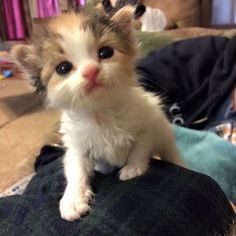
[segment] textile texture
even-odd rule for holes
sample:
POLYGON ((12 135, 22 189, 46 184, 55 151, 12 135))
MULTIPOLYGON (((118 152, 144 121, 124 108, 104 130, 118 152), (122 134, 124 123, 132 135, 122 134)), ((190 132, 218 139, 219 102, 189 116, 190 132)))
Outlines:
POLYGON ((207 126, 212 117, 217 111, 217 110, 233 91, 235 85, 236 71, 235 63, 236 43, 236 37, 229 39, 222 37, 207 36, 175 42, 159 50, 152 52, 137 63, 137 71, 140 75, 140 82, 145 89, 160 95, 163 99, 164 106, 169 118, 173 123, 182 125, 189 128, 202 129, 207 126))
POLYGON ((59 213, 58 205, 66 184, 64 178, 61 157, 64 151, 54 147, 44 147, 36 162, 37 173, 33 178, 23 195, 0 198, 0 235, 22 235, 26 236, 47 235, 135 235, 168 235, 173 236, 178 235, 185 236, 189 235, 193 236, 218 234, 223 235, 227 230, 235 215, 225 195, 216 183, 209 177, 160 161, 156 160, 152 162, 148 171, 145 175, 125 182, 119 180, 116 173, 106 176, 97 172, 91 182, 95 197, 91 204, 92 210, 88 215, 73 223, 62 220, 59 213))
POLYGON ((184 160, 188 168, 195 171, 208 175, 216 181, 224 191, 230 200, 236 203, 236 154, 236 146, 218 136, 214 132, 199 131, 178 126, 175 126, 175 130, 177 145, 180 151, 182 159, 184 160))

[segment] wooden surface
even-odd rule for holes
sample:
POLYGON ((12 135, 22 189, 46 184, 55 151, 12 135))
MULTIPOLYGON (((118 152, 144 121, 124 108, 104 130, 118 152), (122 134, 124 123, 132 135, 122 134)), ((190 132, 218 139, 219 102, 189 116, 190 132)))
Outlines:
POLYGON ((55 133, 54 131, 59 120, 59 112, 40 108, 40 104, 29 87, 25 80, 18 78, 12 78, 10 79, 5 79, 0 81, 0 164, 0 192, 2 192, 19 180, 33 172, 33 166, 35 159, 41 148, 45 144, 53 142, 53 138, 55 133))

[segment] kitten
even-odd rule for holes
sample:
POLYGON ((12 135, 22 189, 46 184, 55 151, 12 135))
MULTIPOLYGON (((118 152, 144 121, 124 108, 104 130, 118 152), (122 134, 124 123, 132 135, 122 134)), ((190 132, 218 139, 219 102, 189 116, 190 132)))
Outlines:
POLYGON ((63 141, 67 149, 64 159, 64 166, 67 185, 63 196, 60 202, 60 209, 61 217, 69 222, 80 218, 83 214, 90 210, 89 203, 93 195, 89 182, 89 178, 93 173, 96 163, 100 160, 121 168, 119 175, 119 180, 127 180, 144 174, 148 168, 149 160, 152 155, 159 155, 162 159, 175 164, 182 165, 175 143, 173 131, 170 124, 161 110, 159 98, 143 90, 137 83, 137 76, 134 69, 134 64, 137 48, 132 22, 134 11, 132 7, 125 6, 110 17, 100 12, 84 13, 71 13, 63 14, 50 20, 46 29, 41 36, 37 36, 30 45, 16 45, 12 50, 12 54, 16 61, 23 69, 37 89, 46 94, 48 106, 62 109, 61 130, 63 137, 63 141))

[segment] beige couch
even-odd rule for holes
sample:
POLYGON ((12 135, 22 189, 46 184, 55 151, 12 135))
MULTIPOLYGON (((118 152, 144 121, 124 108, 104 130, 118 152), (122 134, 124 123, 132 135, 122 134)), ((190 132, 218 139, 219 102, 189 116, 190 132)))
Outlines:
POLYGON ((33 93, 26 82, 22 78, 21 74, 17 74, 13 77, 8 79, 0 80, 0 164, 0 193, 2 192, 22 178, 33 173, 34 169, 33 168, 34 160, 42 145, 53 142, 54 132, 59 116, 57 112, 48 110, 42 109, 41 102, 33 93))

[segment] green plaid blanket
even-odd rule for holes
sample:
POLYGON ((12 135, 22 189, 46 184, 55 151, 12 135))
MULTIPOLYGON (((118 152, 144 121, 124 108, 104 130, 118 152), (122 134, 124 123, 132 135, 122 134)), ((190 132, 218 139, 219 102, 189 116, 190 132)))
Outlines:
POLYGON ((7 236, 28 236, 71 235, 94 236, 105 235, 109 236, 120 235, 124 236, 145 235, 176 236, 174 235, 188 236, 214 235, 222 235, 228 228, 234 216, 233 212, 225 195, 214 180, 204 175, 191 171, 157 160, 152 162, 148 171, 145 175, 125 182, 119 180, 115 173, 106 176, 97 172, 91 182, 96 197, 92 203, 92 210, 90 214, 75 222, 67 222, 61 219, 58 208, 58 204, 65 187, 65 181, 62 168, 61 157, 64 154, 62 149, 46 146, 42 151, 36 162, 37 173, 31 181, 23 195, 0 198, 0 235, 7 236))

